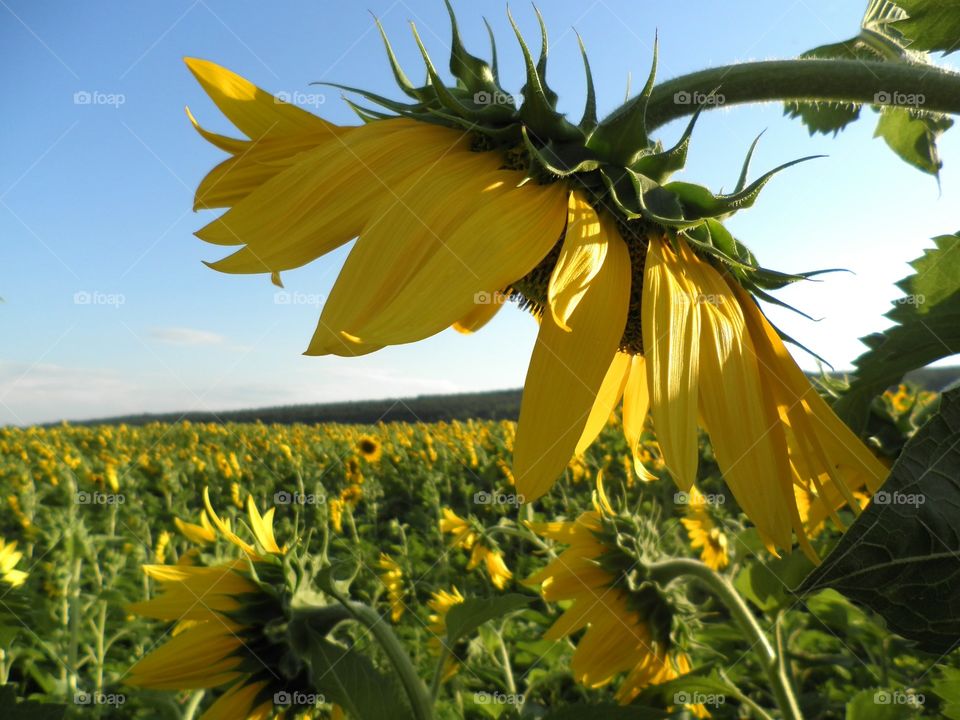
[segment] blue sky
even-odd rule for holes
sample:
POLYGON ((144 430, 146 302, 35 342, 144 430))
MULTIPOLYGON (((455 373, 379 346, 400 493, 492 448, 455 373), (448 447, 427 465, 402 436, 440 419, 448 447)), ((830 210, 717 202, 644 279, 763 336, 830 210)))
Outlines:
MULTIPOLYGON (((7 109, 0 118, 0 224, 3 351, 0 355, 0 423, 26 423, 137 412, 229 408, 519 387, 535 337, 535 322, 517 309, 502 313, 481 333, 468 339, 449 331, 419 344, 393 348, 359 359, 301 357, 346 249, 283 277, 294 302, 280 303, 266 277, 218 275, 200 262, 221 256, 191 234, 211 218, 190 212, 193 188, 222 155, 195 134, 183 113, 185 104, 212 130, 231 130, 182 65, 183 55, 219 61, 273 93, 286 92, 334 122, 355 122, 336 91, 309 83, 331 80, 396 96, 369 10, 381 17, 409 74, 419 76, 420 60, 406 24, 413 19, 438 65, 445 65, 450 32, 441 0, 369 0, 365 2, 217 0, 67 3, 50 0, 0 0, 0 44, 7 48, 0 78, 7 109)), ((898 293, 893 286, 935 235, 957 231, 960 188, 960 132, 948 133, 940 146, 946 161, 941 183, 906 166, 874 138, 872 117, 851 127, 836 139, 810 136, 771 105, 713 111, 701 119, 684 178, 716 189, 732 187, 752 137, 766 128, 754 165, 757 172, 800 156, 825 152, 829 157, 791 169, 772 182, 755 208, 732 219, 731 226, 767 266, 791 271, 841 266, 855 271, 789 289, 780 296, 823 321, 816 323, 774 311, 772 319, 839 368, 847 367, 862 349, 856 338, 887 325, 882 316, 898 293)), ((640 85, 649 67, 654 31, 661 33, 661 78, 741 60, 791 57, 816 45, 846 38, 856 30, 865 2, 638 2, 634 0, 547 0, 542 5, 551 35, 550 79, 566 111, 579 118, 585 86, 573 26, 587 43, 604 112, 624 98, 628 74, 640 85)), ((501 0, 455 1, 468 49, 486 56, 485 14, 497 32, 504 83, 514 91, 522 84, 519 57, 501 0)), ((517 2, 512 9, 527 37, 537 38, 531 7, 517 2)), ((667 144, 683 130, 676 123, 661 132, 667 144)))

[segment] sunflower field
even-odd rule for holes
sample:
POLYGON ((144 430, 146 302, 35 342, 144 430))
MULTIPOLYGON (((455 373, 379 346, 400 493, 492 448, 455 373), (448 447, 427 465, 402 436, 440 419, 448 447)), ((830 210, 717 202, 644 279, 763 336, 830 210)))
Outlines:
POLYGON ((934 392, 904 380, 910 372, 955 355, 960 344, 960 233, 939 235, 902 281, 885 330, 861 339, 866 349, 849 374, 803 372, 786 345, 800 345, 773 324, 764 308, 787 305, 775 292, 835 270, 785 272, 763 265, 725 222, 755 204, 769 180, 807 157, 758 175, 751 169, 755 140, 729 193, 680 179, 700 115, 721 106, 776 102, 812 133, 835 134, 873 112, 886 147, 916 171, 940 178, 939 139, 960 112, 960 74, 937 62, 960 47, 960 7, 956 0, 872 0, 852 37, 788 60, 747 62, 659 80, 657 44, 643 89, 600 118, 589 56, 581 39, 586 96, 579 121, 560 111, 547 72, 550 41, 539 9, 539 52, 506 11, 526 81, 515 95, 502 85, 493 28, 488 61, 468 52, 450 0, 447 69, 434 60, 415 25, 412 32, 425 82, 410 81, 379 18, 371 26, 382 38, 395 97, 337 84, 357 124, 334 124, 207 58, 184 58, 207 104, 186 111, 194 130, 222 156, 196 187, 193 210, 218 213, 194 233, 218 254, 210 269, 282 288, 288 272, 347 250, 303 354, 351 359, 453 330, 474 335, 508 305, 535 317, 537 331, 516 421, 342 424, 166 423, 0 427, 0 718, 345 719, 354 720, 728 718, 850 720, 960 716, 960 387, 934 392), (675 144, 664 144, 657 132, 676 119, 688 124, 675 144), (225 136, 200 123, 216 112, 233 128, 225 136))

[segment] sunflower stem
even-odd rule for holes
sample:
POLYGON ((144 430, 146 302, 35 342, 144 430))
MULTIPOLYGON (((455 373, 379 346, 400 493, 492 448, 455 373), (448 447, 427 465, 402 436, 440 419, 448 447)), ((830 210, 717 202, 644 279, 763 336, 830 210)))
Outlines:
POLYGON ((782 716, 786 720, 804 720, 794 693, 778 654, 745 601, 727 578, 700 561, 683 558, 678 558, 647 565, 650 580, 665 584, 682 577, 692 578, 705 586, 722 602, 759 656, 782 716))
POLYGON ((414 719, 419 720, 433 720, 433 701, 424 683, 419 676, 405 648, 390 627, 383 621, 384 617, 367 605, 351 601, 329 586, 325 590, 338 601, 355 621, 362 625, 370 632, 380 645, 397 674, 409 699, 414 719))
POLYGON ((927 65, 915 65, 876 61, 811 59, 779 61, 760 61, 717 67, 682 76, 656 85, 651 94, 646 112, 647 133, 652 132, 673 120, 693 114, 701 106, 692 99, 709 97, 715 90, 722 101, 707 104, 707 108, 749 103, 776 101, 837 102, 873 105, 896 105, 899 94, 910 94, 923 97, 919 110, 960 115, 960 74, 927 65))

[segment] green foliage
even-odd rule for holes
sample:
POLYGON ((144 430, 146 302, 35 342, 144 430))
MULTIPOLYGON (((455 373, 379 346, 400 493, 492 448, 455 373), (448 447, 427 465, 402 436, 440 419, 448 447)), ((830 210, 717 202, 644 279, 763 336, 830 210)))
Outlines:
POLYGON ((892 630, 913 641, 924 651, 939 654, 950 652, 960 638, 960 544, 956 514, 960 488, 960 390, 944 393, 939 414, 933 418, 908 442, 884 486, 822 564, 807 577, 797 591, 802 595, 830 586, 881 615, 892 630))
POLYGON ((908 17, 893 22, 892 26, 904 36, 912 50, 951 53, 960 48, 960 0, 896 0, 896 4, 906 12, 908 17))
POLYGON ((856 372, 848 390, 834 403, 834 409, 853 429, 860 430, 866 425, 871 402, 876 395, 897 382, 909 371, 954 354, 960 345, 960 234, 935 237, 936 246, 911 264, 916 272, 897 284, 906 295, 894 303, 893 309, 885 316, 897 324, 886 331, 862 338, 869 349, 855 361, 856 372))
POLYGON ((522 609, 528 606, 533 598, 526 596, 513 593, 505 595, 482 598, 469 598, 451 608, 446 616, 447 643, 452 646, 460 639, 472 634, 482 625, 487 622, 498 618, 503 619, 511 613, 522 609))

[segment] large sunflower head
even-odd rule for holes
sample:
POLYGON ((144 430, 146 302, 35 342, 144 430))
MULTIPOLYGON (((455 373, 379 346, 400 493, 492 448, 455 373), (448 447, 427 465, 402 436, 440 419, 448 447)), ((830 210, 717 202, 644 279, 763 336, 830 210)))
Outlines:
MULTIPOLYGON (((669 150, 650 138, 648 108, 656 94, 655 63, 643 91, 600 121, 587 59, 588 97, 583 118, 575 124, 556 110, 556 95, 547 84, 548 37, 541 18, 542 48, 536 60, 517 29, 527 80, 516 98, 503 90, 496 65, 466 52, 452 11, 451 82, 446 82, 415 32, 429 80, 416 87, 400 67, 384 34, 388 57, 405 103, 349 87, 361 125, 342 128, 282 101, 214 63, 189 58, 188 68, 246 139, 214 134, 193 123, 205 138, 231 156, 207 174, 197 190, 195 208, 227 208, 197 233, 200 239, 235 250, 210 266, 227 273, 267 273, 279 285, 281 273, 311 262, 357 237, 323 309, 306 354, 352 356, 420 340, 451 327, 470 333, 484 326, 509 298, 539 317, 539 333, 527 376, 514 450, 514 475, 518 491, 531 501, 545 493, 575 455, 590 445, 621 401, 626 437, 638 464, 643 461, 639 435, 650 411, 666 466, 682 490, 696 481, 698 423, 708 430, 727 484, 772 551, 799 544, 813 554, 797 509, 793 485, 808 488, 830 511, 852 500, 853 490, 878 488, 887 471, 833 414, 791 358, 753 298, 772 299, 768 291, 807 277, 769 271, 723 226, 723 219, 752 204, 773 172, 747 184, 749 158, 732 193, 716 194, 703 187, 670 179, 685 163, 694 122, 669 150)), ((694 117, 714 100, 708 92, 690 106, 694 117)))
POLYGON ((207 556, 199 552, 186 553, 176 565, 144 565, 144 573, 157 584, 157 594, 151 599, 131 605, 129 609, 138 615, 171 624, 170 639, 136 663, 126 681, 131 685, 146 688, 174 690, 204 688, 221 690, 221 694, 202 716, 202 720, 260 719, 274 716, 288 700, 316 698, 309 681, 308 668, 298 652, 291 628, 299 600, 310 585, 292 569, 290 555, 276 544, 272 525, 273 509, 261 516, 251 497, 246 504, 251 543, 241 538, 214 512, 205 491, 206 508, 204 515, 210 517, 210 533, 193 530, 199 526, 180 523, 189 538, 209 545, 219 535, 242 553, 240 559, 207 562, 207 556))

